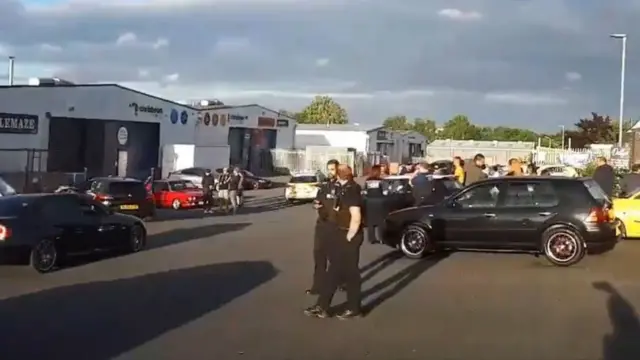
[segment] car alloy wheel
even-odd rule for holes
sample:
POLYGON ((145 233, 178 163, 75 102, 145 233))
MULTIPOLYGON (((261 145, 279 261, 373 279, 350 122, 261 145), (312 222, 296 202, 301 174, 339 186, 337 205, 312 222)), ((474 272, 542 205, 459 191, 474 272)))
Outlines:
POLYGON ((619 238, 622 239, 628 238, 627 237, 627 233, 625 224, 619 219, 615 219, 618 223, 619 238))
POLYGON ((55 267, 57 263, 58 259, 58 252, 54 241, 47 239, 43 239, 36 244, 32 250, 31 255, 31 265, 37 272, 44 273, 52 271, 55 267))
POLYGON ((421 258, 425 256, 428 250, 429 244, 429 237, 425 229, 417 225, 410 225, 403 231, 400 243, 401 250, 407 257, 415 259, 421 258))
POLYGON ((138 225, 134 225, 131 229, 130 234, 130 248, 131 252, 137 252, 143 249, 145 245, 146 239, 145 232, 142 227, 138 225))
POLYGON ((172 207, 175 211, 176 210, 180 209, 181 205, 180 200, 178 199, 174 199, 172 203, 172 207))
POLYGON ((545 235, 544 247, 543 251, 547 259, 553 264, 557 266, 570 266, 580 261, 585 256, 585 248, 581 240, 576 233, 569 229, 557 228, 559 229, 553 229, 545 235))

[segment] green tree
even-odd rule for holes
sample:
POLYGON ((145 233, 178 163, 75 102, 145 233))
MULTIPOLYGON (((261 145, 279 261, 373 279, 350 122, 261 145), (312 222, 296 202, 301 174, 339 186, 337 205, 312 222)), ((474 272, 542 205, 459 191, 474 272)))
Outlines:
POLYGON ((416 117, 413 124, 413 130, 421 134, 426 137, 428 141, 432 141, 436 139, 437 131, 437 125, 435 121, 427 118, 421 119, 416 117))
POLYGON ((348 116, 346 110, 343 108, 329 96, 316 96, 310 104, 301 111, 298 115, 297 122, 305 124, 344 124, 348 123, 348 116))
POLYGON ((281 109, 278 111, 280 115, 281 115, 298 120, 299 116, 300 113, 293 112, 283 109, 281 109))
POLYGON ((386 118, 383 123, 383 127, 392 130, 402 131, 409 130, 413 130, 414 124, 409 121, 406 116, 402 115, 397 115, 395 116, 391 116, 386 118))
POLYGON ((456 115, 450 120, 445 123, 439 137, 445 139, 468 140, 475 140, 479 137, 480 133, 479 129, 469 121, 468 117, 464 115, 456 115))
POLYGON ((608 116, 602 116, 592 111, 590 118, 581 119, 575 124, 576 130, 566 132, 566 136, 572 138, 572 147, 577 148, 582 148, 587 145, 599 143, 614 143, 617 137, 613 126, 613 120, 608 116))

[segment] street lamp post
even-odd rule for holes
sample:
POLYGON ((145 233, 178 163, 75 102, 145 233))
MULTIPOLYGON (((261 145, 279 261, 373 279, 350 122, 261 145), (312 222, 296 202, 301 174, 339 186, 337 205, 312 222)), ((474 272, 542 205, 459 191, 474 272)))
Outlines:
POLYGON ((564 149, 565 147, 565 127, 564 125, 560 125, 561 129, 561 148, 564 149))
POLYGON ((625 82, 626 58, 627 46, 627 34, 611 34, 610 37, 616 39, 622 40, 621 61, 621 66, 620 70, 621 74, 620 85, 619 113, 619 131, 618 146, 622 148, 623 142, 623 135, 624 113, 625 82))

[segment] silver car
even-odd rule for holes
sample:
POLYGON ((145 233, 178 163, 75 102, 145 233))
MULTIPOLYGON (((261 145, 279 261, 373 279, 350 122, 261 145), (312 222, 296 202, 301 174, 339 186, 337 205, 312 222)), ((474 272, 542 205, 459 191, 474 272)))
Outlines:
POLYGON ((206 168, 195 167, 191 167, 193 168, 188 168, 176 171, 169 174, 168 178, 174 180, 185 180, 190 181, 198 187, 202 189, 202 180, 206 172, 206 168))

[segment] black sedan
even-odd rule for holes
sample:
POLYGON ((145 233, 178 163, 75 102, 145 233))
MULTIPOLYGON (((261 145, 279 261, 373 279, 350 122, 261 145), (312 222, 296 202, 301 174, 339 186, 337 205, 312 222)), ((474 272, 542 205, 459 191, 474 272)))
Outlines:
POLYGON ((417 259, 439 250, 469 250, 529 252, 544 255, 553 265, 568 266, 578 263, 588 253, 602 253, 613 249, 618 240, 611 202, 599 186, 592 179, 527 177, 506 177, 486 180, 474 184, 435 205, 404 209, 389 214, 381 233, 383 243, 398 248, 408 257, 417 259))
POLYGON ((125 252, 137 252, 143 249, 146 243, 146 230, 144 224, 137 217, 116 213, 87 195, 68 193, 66 194, 35 194, 0 197, 0 260, 4 263, 27 263, 38 272, 45 273, 55 269, 71 256, 106 250, 115 250, 125 252))

